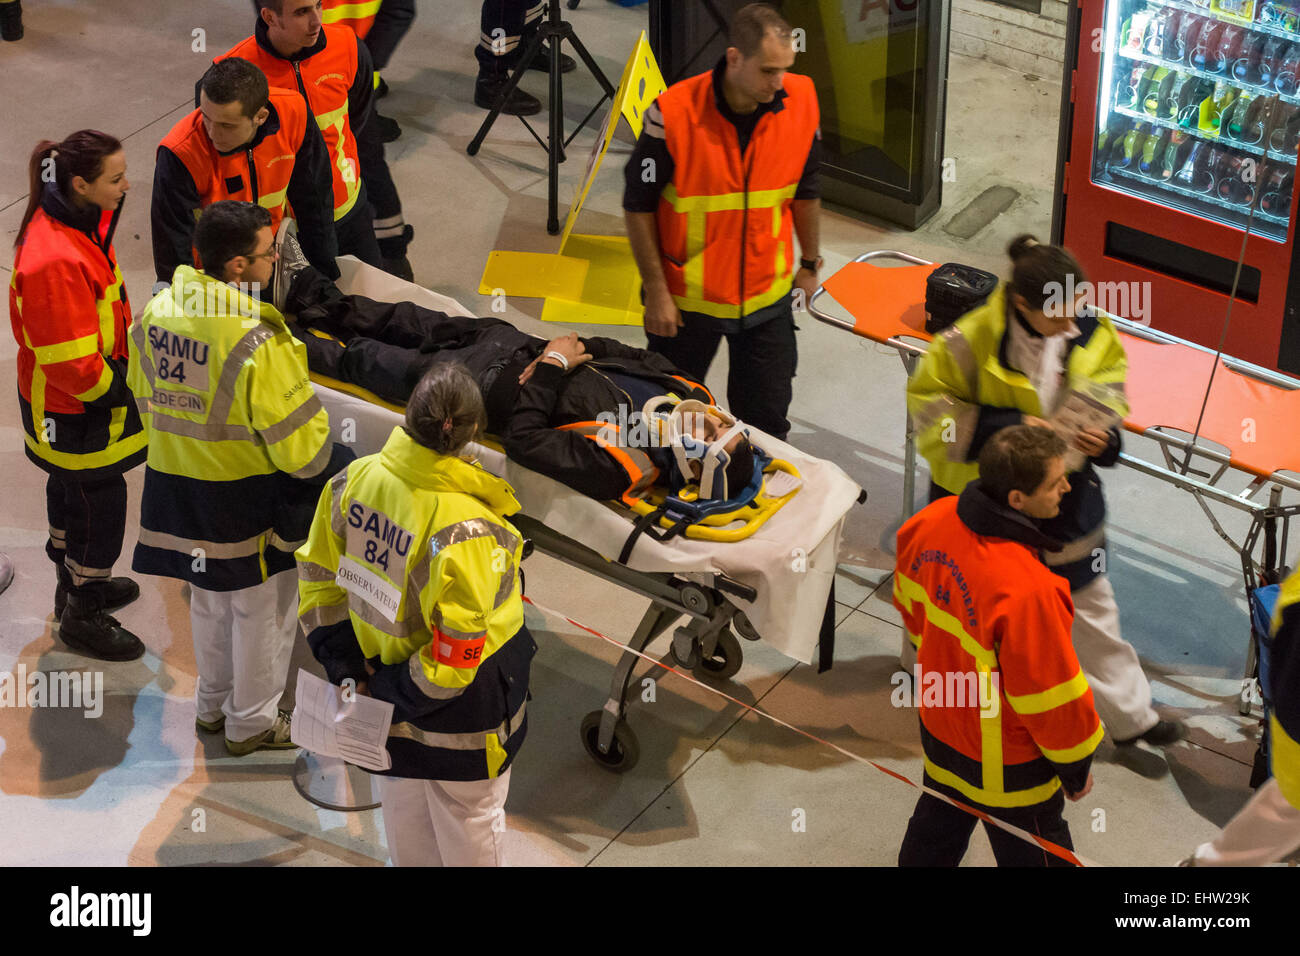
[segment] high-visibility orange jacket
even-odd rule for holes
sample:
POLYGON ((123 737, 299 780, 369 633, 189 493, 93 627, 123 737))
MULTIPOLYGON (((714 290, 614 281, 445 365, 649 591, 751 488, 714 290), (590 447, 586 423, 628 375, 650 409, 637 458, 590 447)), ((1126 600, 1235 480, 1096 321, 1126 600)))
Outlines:
POLYGON ((159 281, 170 282, 178 265, 198 265, 192 246, 194 225, 201 210, 222 199, 254 202, 271 212, 273 234, 286 214, 296 218, 304 251, 315 268, 337 278, 330 162, 319 129, 310 121, 302 96, 290 90, 271 89, 268 104, 268 117, 245 146, 225 154, 218 152, 204 128, 202 114, 198 108, 178 122, 160 142, 151 213, 156 274, 159 281))
POLYGON ((964 800, 992 808, 1026 807, 1050 799, 1064 783, 1070 793, 1084 788, 1092 755, 1104 733, 1071 641, 1073 610, 1068 583, 1043 565, 1038 549, 1060 546, 1042 535, 1027 517, 994 502, 976 479, 956 498, 942 498, 911 518, 899 531, 893 596, 908 635, 918 649, 919 678, 914 691, 919 700, 926 775, 964 800))
POLYGON ((9 295, 12 330, 18 343, 17 374, 27 456, 46 471, 73 471, 84 479, 120 473, 143 461, 147 443, 125 373, 131 310, 111 243, 119 212, 84 211, 66 202, 53 182, 47 186, 15 256, 9 295))
POLYGON ((383 0, 322 0, 321 18, 325 24, 341 24, 353 30, 357 36, 364 39, 370 31, 383 0))
POLYGON ((356 205, 361 188, 361 169, 355 132, 369 117, 352 113, 352 101, 364 102, 367 112, 373 90, 373 73, 368 54, 362 54, 359 39, 348 27, 338 24, 324 24, 317 45, 287 58, 277 52, 268 39, 264 21, 258 19, 256 33, 213 61, 233 56, 249 60, 263 71, 271 87, 299 91, 319 125, 331 158, 334 194, 334 218, 336 222, 345 217, 356 205))
POLYGON ((819 107, 812 79, 787 72, 782 108, 761 115, 743 155, 734 125, 717 110, 711 71, 674 84, 657 101, 663 119, 666 143, 674 164, 673 180, 662 191, 656 216, 664 271, 669 289, 680 310, 739 321, 778 302, 791 291, 795 258, 791 206, 819 125, 819 107))

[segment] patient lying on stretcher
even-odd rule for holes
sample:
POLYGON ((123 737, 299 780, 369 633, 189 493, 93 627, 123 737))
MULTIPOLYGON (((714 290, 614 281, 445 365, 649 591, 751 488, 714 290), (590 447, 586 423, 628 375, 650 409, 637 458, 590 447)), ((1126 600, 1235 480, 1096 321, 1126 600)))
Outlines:
POLYGON ((485 398, 489 433, 499 437, 509 458, 593 498, 635 503, 658 481, 675 492, 688 482, 698 483, 699 499, 730 501, 752 484, 756 459, 743 426, 714 405, 711 393, 657 354, 602 337, 565 336, 547 342, 499 319, 456 317, 408 302, 388 303, 342 293, 326 278, 309 267, 293 275, 283 308, 296 336, 306 344, 310 371, 365 388, 386 401, 404 405, 416 383, 434 362, 460 362, 476 377, 485 398))

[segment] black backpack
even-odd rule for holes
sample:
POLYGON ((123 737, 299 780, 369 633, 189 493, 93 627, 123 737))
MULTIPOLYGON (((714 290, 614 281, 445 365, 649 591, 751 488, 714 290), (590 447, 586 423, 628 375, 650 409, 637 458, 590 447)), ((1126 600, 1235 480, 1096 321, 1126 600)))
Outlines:
POLYGON ((960 317, 983 303, 999 284, 998 276, 977 268, 956 263, 947 263, 938 267, 927 279, 925 304, 926 314, 925 330, 932 334, 936 334, 951 325, 960 317))

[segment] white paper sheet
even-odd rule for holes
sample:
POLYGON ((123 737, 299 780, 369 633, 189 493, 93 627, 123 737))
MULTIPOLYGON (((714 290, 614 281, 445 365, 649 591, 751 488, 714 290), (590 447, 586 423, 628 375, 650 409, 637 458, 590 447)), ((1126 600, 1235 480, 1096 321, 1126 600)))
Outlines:
POLYGON ((380 771, 391 769, 391 758, 386 745, 394 709, 391 703, 360 694, 354 695, 351 701, 343 700, 343 689, 299 668, 297 680, 295 706, 291 723, 291 739, 295 744, 318 755, 340 758, 369 770, 380 771))
POLYGON ((1066 443, 1068 447, 1065 464, 1068 473, 1079 470, 1085 463, 1085 455, 1074 447, 1075 438, 1087 428, 1096 428, 1104 431, 1121 421, 1120 416, 1099 400, 1077 390, 1070 390, 1049 424, 1066 443))

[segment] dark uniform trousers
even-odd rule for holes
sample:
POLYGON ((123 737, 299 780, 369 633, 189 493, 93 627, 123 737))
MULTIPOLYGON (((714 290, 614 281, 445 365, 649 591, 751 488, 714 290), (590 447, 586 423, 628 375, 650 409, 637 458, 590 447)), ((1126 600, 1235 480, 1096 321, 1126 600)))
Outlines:
POLYGON ((481 36, 475 51, 481 76, 498 76, 509 72, 517 65, 524 49, 535 34, 541 21, 544 5, 543 0, 483 0, 481 11, 481 36), (503 31, 494 37, 495 30, 503 31), (494 38, 498 41, 494 48, 494 38))
POLYGON ((378 71, 386 68, 399 42, 409 29, 416 15, 415 0, 383 0, 369 31, 363 41, 371 55, 374 69, 378 71))
MULTIPOLYGON (((363 138, 358 138, 358 157, 362 165, 363 188, 352 209, 341 219, 334 222, 339 255, 352 255, 361 261, 381 269, 383 260, 375 233, 374 216, 368 196, 367 179, 364 170, 368 164, 363 138)), ((382 142, 380 146, 382 160, 382 142)))
POLYGON ((73 472, 53 471, 48 474, 46 489, 49 536, 46 549, 48 556, 58 565, 67 567, 76 586, 110 578, 112 567, 120 555, 126 525, 127 489, 125 478, 119 475, 88 481, 77 480, 73 472))
MULTIPOLYGON (((909 823, 899 855, 899 867, 956 867, 964 855, 978 818, 925 792, 920 798, 909 823)), ((1063 818, 1064 792, 1059 790, 1048 801, 1020 808, 1002 808, 976 807, 987 814, 1025 830, 1068 850, 1074 850, 1068 826, 1063 818)), ((1072 866, 1069 862, 1028 841, 988 823, 983 823, 998 865, 1009 867, 1072 866)), ((973 806, 969 801, 925 775, 924 785, 973 806)))
POLYGON ((797 344, 791 298, 786 297, 784 308, 772 318, 752 328, 723 332, 713 318, 682 312, 683 323, 676 336, 668 337, 647 334, 647 348, 662 355, 698 381, 703 382, 724 335, 729 346, 729 370, 727 388, 728 410, 736 417, 784 442, 791 428, 787 416, 793 393, 792 383, 797 367, 797 344))

